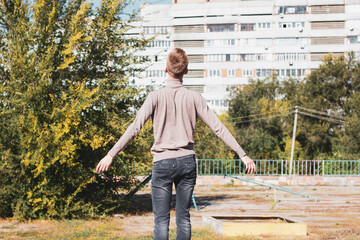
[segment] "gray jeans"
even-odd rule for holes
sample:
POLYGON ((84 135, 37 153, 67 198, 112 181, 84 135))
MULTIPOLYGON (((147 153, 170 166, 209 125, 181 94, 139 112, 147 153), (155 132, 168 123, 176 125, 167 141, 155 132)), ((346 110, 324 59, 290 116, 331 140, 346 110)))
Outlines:
POLYGON ((190 155, 181 157, 161 160, 154 163, 153 167, 151 187, 152 191, 152 203, 154 215, 154 221, 155 225, 154 230, 154 240, 167 240, 169 236, 170 209, 172 196, 172 185, 175 184, 176 194, 176 208, 177 240, 186 240, 191 238, 190 208, 191 208, 193 190, 196 183, 196 176, 197 176, 195 155, 190 155))

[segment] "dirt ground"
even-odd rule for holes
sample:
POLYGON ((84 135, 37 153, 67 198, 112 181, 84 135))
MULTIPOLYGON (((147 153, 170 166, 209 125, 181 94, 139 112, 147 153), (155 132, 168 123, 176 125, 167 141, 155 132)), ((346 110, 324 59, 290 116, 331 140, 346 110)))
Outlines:
MULTIPOLYGON (((252 187, 246 186, 222 186, 214 187, 196 186, 194 194, 199 211, 192 209, 191 213, 192 225, 194 229, 204 227, 202 220, 202 215, 277 215, 290 218, 308 224, 308 236, 302 239, 360 239, 360 186, 339 187, 337 186, 308 186, 304 187, 290 186, 286 188, 319 198, 318 202, 300 196, 277 190, 275 202, 274 190, 256 186, 252 187)), ((153 229, 153 217, 151 213, 146 213, 141 216, 127 216, 123 219, 127 226, 125 228, 129 235, 141 233, 151 233, 153 229), (141 228, 135 227, 134 223, 141 223, 141 228)), ((136 201, 142 202, 145 206, 151 203, 150 189, 144 189, 136 194, 136 201)), ((171 228, 175 228, 175 213, 173 208, 171 215, 171 228)), ((273 239, 279 239, 279 235, 273 239)), ((292 239, 299 239, 299 237, 295 237, 292 239)), ((284 237, 284 239, 289 239, 289 237, 284 237)))
MULTIPOLYGON (((192 229, 203 229, 202 215, 277 215, 289 218, 306 223, 308 227, 308 236, 304 237, 272 236, 266 236, 254 237, 253 239, 342 239, 356 240, 360 238, 360 186, 338 187, 340 186, 308 186, 304 187, 294 186, 289 186, 285 188, 320 198, 318 202, 310 199, 277 190, 276 193, 276 201, 274 201, 274 190, 263 187, 255 186, 251 187, 247 186, 196 186, 194 194, 198 208, 198 211, 191 209, 192 229)), ((139 236, 150 235, 153 230, 153 216, 151 210, 151 196, 149 187, 145 187, 136 194, 132 199, 133 205, 137 210, 136 214, 129 215, 123 214, 121 218, 114 217, 121 228, 121 236, 139 236)), ((170 229, 176 229, 174 207, 171 213, 171 220, 170 229)), ((37 226, 30 226, 32 223, 24 223, 23 228, 30 229, 37 226)), ((0 226, 0 230, 11 231, 11 228, 5 228, 0 226)), ((173 208, 175 204, 175 196, 173 196, 173 208)), ((0 225, 6 225, 6 222, 0 222, 0 225)))

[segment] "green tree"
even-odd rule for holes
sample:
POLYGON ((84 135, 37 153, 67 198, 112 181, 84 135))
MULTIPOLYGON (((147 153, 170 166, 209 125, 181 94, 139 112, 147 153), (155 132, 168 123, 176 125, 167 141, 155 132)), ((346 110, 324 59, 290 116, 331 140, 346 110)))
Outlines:
MULTIPOLYGON (((232 159, 235 157, 236 153, 229 148, 222 140, 218 138, 212 130, 208 127, 206 125, 200 118, 196 125, 196 130, 194 136, 194 147, 196 154, 197 159, 232 159)), ((227 113, 224 113, 218 116, 222 123, 227 127, 230 132, 234 135, 235 131, 233 126, 229 120, 229 117, 227 113)))
POLYGON ((354 59, 354 53, 345 56, 335 57, 330 54, 324 58, 322 63, 318 69, 313 70, 309 76, 303 80, 290 78, 279 80, 275 77, 262 80, 251 80, 249 85, 241 91, 236 91, 230 101, 229 114, 234 123, 238 139, 241 144, 253 158, 289 158, 294 117, 292 111, 296 105, 300 107, 300 112, 304 112, 306 108, 312 110, 306 115, 300 113, 296 135, 296 144, 295 159, 356 159, 360 157, 360 121, 360 93, 360 63, 354 59), (317 113, 322 114, 319 118, 317 113), (344 125, 341 121, 345 121, 344 125))
POLYGON ((230 117, 235 125, 236 135, 239 142, 250 156, 255 159, 278 159, 281 151, 285 146, 283 139, 284 124, 281 120, 288 115, 290 107, 286 100, 279 100, 278 97, 281 93, 281 87, 279 82, 275 77, 262 80, 250 80, 250 84, 243 89, 244 90, 234 92, 233 96, 230 100, 229 113, 230 117))
POLYGON ((360 158, 360 146, 359 137, 360 132, 359 125, 359 115, 360 111, 359 107, 360 87, 360 63, 354 57, 354 53, 350 53, 346 56, 335 57, 331 55, 326 56, 323 60, 323 64, 317 69, 312 72, 305 83, 303 105, 307 105, 309 108, 328 113, 329 117, 341 117, 346 120, 345 124, 341 124, 307 117, 303 117, 304 120, 301 134, 303 139, 302 144, 307 151, 309 156, 315 158, 318 156, 342 159, 351 158, 360 158))
POLYGON ((120 154, 111 171, 101 177, 94 173, 95 166, 126 129, 143 98, 135 88, 129 86, 129 76, 138 74, 141 69, 137 67, 142 61, 134 57, 134 52, 144 49, 149 40, 125 36, 136 16, 132 15, 124 20, 124 10, 130 2, 114 0, 102 0, 100 9, 93 10, 91 3, 83 0, 37 0, 33 1, 21 0, 0 0, 0 109, 1 113, 0 126, 0 149, 1 153, 0 172, 0 216, 15 216, 21 218, 55 218, 96 217, 107 214, 120 206, 123 202, 118 200, 118 190, 131 188, 134 182, 135 169, 131 167, 133 162, 150 160, 146 154, 148 145, 137 139, 125 151, 120 154))

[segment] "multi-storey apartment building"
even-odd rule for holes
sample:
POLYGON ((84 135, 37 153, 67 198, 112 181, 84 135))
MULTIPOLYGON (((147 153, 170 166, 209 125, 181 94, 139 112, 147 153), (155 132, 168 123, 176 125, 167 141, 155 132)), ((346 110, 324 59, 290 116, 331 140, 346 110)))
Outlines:
POLYGON ((186 51, 189 57, 189 73, 185 76, 184 85, 189 88, 201 92, 207 100, 210 107, 218 112, 227 109, 229 92, 232 86, 242 86, 248 84, 250 78, 260 78, 269 77, 275 73, 280 77, 305 77, 313 69, 318 67, 323 56, 331 52, 335 55, 341 55, 349 51, 354 51, 356 55, 360 57, 360 0, 233 0, 173 0, 173 4, 151 5, 145 5, 141 11, 142 20, 139 27, 133 34, 142 34, 155 37, 148 50, 142 53, 153 58, 152 64, 144 73, 142 77, 134 81, 139 86, 155 85, 162 86, 166 78, 165 69, 167 52, 176 47, 181 47, 186 51))

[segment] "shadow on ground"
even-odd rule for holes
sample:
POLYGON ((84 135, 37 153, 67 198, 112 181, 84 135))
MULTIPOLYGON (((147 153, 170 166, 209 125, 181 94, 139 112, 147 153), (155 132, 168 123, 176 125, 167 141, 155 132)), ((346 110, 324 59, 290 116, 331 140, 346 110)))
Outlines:
POLYGON ((222 195, 219 195, 215 196, 195 196, 195 200, 198 208, 200 210, 206 208, 208 206, 215 204, 217 201, 222 200, 223 200, 229 197, 230 196, 222 195))
MULTIPOLYGON (((150 193, 146 193, 144 194, 137 194, 128 199, 126 203, 126 207, 118 210, 117 213, 128 214, 144 214, 152 212, 152 202, 151 195, 150 193)), ((198 208, 200 210, 205 208, 208 206, 215 204, 217 201, 226 199, 230 197, 231 199, 231 196, 222 195, 219 195, 215 196, 195 196, 195 200, 198 208)), ((171 209, 175 211, 176 198, 176 194, 173 194, 171 204, 171 209)), ((193 205, 192 203, 192 207, 194 207, 193 205)))
POLYGON ((150 193, 146 193, 144 194, 137 194, 133 196, 128 199, 124 200, 123 199, 125 208, 118 209, 117 213, 134 215, 135 214, 140 214, 140 215, 152 212, 152 204, 151 195, 150 193))

